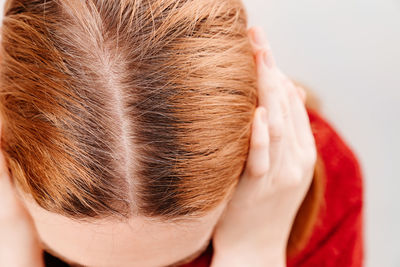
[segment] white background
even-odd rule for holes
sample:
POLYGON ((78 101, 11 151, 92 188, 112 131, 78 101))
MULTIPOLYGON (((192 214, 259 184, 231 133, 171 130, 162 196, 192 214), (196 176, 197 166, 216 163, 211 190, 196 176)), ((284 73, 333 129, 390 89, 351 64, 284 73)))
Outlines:
MULTIPOLYGON (((290 76, 305 83, 317 93, 323 102, 323 111, 326 117, 356 152, 360 159, 365 176, 366 206, 366 215, 367 267, 400 267, 400 251, 398 245, 400 241, 400 178, 399 174, 400 126, 400 0, 243 0, 247 7, 251 25, 261 25, 266 31, 278 64, 290 76)), ((1 7, 5 0, 0 0, 1 7)))
POLYGON ((321 99, 325 116, 352 147, 360 159, 365 176, 366 206, 366 258, 368 267, 400 267, 400 174, 399 170, 400 128, 400 0, 243 0, 248 9, 250 25, 260 25, 265 29, 277 62, 288 75, 303 82, 314 90, 321 99))

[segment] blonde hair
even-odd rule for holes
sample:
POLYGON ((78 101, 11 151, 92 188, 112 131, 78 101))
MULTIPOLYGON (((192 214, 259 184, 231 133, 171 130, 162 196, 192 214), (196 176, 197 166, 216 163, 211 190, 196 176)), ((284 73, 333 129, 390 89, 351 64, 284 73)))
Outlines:
POLYGON ((31 195, 40 206, 47 210, 77 219, 117 216, 127 217, 137 214, 164 220, 201 215, 212 209, 232 194, 244 167, 248 151, 252 116, 257 105, 256 73, 250 44, 247 35, 247 16, 240 0, 138 0, 100 1, 96 0, 42 1, 8 0, 5 7, 1 42, 0 113, 3 123, 2 145, 13 177, 23 191, 31 195))

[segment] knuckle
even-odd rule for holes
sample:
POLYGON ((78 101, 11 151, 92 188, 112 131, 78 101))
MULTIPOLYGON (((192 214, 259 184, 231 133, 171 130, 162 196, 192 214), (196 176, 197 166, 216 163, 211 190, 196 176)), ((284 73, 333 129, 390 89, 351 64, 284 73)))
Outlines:
POLYGON ((304 157, 305 163, 308 166, 314 166, 316 163, 318 155, 317 152, 316 148, 312 147, 307 153, 306 152, 304 157))
POLYGON ((302 184, 303 177, 302 173, 301 168, 297 167, 293 167, 286 171, 288 172, 286 174, 283 178, 285 179, 280 179, 280 186, 283 188, 293 188, 297 187, 302 184))
POLYGON ((302 181, 303 180, 296 176, 294 176, 284 181, 286 182, 283 183, 283 187, 286 188, 290 189, 298 187, 301 183, 302 181))
POLYGON ((262 168, 259 168, 253 164, 249 164, 251 165, 247 166, 245 171, 247 175, 248 176, 254 178, 259 178, 263 177, 266 173, 265 172, 262 168))
POLYGON ((316 146, 314 142, 308 146, 306 147, 308 148, 300 147, 298 151, 297 156, 302 164, 307 167, 315 164, 317 160, 318 154, 316 146))
POLYGON ((291 180, 291 184, 290 182, 289 187, 297 187, 301 185, 303 181, 302 176, 294 176, 291 180))
POLYGON ((271 122, 269 125, 269 129, 271 142, 278 142, 282 141, 284 135, 283 128, 283 120, 281 119, 276 119, 272 121, 271 122))
POLYGON ((299 186, 302 182, 303 178, 303 170, 298 166, 292 168, 290 173, 291 173, 288 185, 286 186, 291 187, 295 187, 299 186))
POLYGON ((291 169, 291 173, 289 186, 297 186, 301 183, 303 175, 302 169, 299 167, 294 167, 291 169))
POLYGON ((268 147, 269 142, 267 137, 263 138, 256 138, 251 140, 251 149, 256 150, 261 150, 266 148, 267 147, 268 147))
POLYGON ((283 138, 283 133, 282 135, 281 131, 276 131, 272 130, 270 131, 271 133, 271 138, 270 136, 271 142, 275 143, 279 143, 282 142, 283 138))
POLYGON ((315 165, 317 161, 318 155, 317 150, 315 149, 313 149, 310 154, 310 161, 312 165, 315 165))

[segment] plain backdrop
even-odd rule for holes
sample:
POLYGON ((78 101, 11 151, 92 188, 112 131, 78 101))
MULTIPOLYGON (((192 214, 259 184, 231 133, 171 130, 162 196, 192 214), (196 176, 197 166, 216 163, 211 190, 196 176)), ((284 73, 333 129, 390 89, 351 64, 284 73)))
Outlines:
MULTIPOLYGON (((291 77, 304 83, 313 89, 322 101, 324 115, 353 149, 359 158, 364 172, 366 200, 366 258, 368 267, 400 267, 400 252, 397 243, 400 239, 400 166, 399 154, 400 148, 400 50, 400 0, 243 0, 248 10, 250 25, 260 25, 265 29, 278 65, 291 77)), ((1 8, 5 0, 0 0, 1 8)))
POLYGON ((329 120, 359 157, 364 172, 366 200, 366 267, 400 267, 400 192, 400 155, 400 7, 400 0, 243 0, 248 9, 250 25, 260 25, 265 29, 278 65, 290 76, 308 85, 322 100, 324 116, 329 120))

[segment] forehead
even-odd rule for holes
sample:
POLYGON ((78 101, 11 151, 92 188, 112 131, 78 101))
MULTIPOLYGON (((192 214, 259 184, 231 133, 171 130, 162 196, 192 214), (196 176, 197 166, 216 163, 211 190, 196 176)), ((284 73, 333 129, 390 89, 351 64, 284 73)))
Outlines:
POLYGON ((125 222, 109 220, 98 220, 94 222, 88 222, 76 221, 60 215, 48 212, 30 201, 25 202, 33 218, 41 240, 57 256, 89 266, 132 266, 132 262, 137 266, 164 266, 181 260, 202 249, 211 237, 213 229, 225 206, 221 205, 206 215, 195 220, 176 223, 167 223, 149 219, 139 216, 131 218, 125 222))

